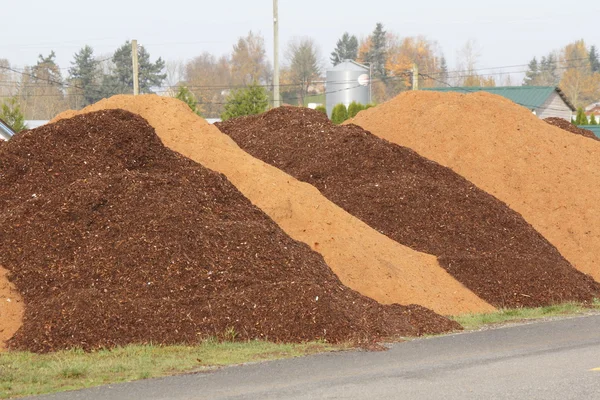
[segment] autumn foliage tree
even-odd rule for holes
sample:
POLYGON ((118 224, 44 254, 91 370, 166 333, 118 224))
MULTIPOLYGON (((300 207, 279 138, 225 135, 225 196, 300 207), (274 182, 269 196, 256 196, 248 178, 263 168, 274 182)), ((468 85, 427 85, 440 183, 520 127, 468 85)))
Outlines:
POLYGON ((237 43, 233 47, 230 60, 231 74, 234 84, 239 85, 249 85, 255 82, 266 84, 270 77, 270 66, 267 59, 264 41, 263 37, 250 31, 247 36, 239 38, 237 43))

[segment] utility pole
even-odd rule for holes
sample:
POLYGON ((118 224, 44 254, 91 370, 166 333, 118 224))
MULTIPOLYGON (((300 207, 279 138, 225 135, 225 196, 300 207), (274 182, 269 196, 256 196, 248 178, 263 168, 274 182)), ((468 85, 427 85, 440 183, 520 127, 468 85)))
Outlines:
POLYGON ((412 90, 419 90, 418 86, 418 76, 419 76, 418 72, 418 68, 417 64, 413 64, 412 75, 412 90))
POLYGON ((274 71, 273 82, 274 88, 273 97, 273 107, 280 107, 280 96, 279 57, 279 31, 278 8, 278 0, 273 0, 273 11, 274 33, 274 71))
POLYGON ((139 82, 138 59, 138 51, 137 40, 132 40, 132 54, 133 76, 133 94, 138 96, 139 92, 139 82))

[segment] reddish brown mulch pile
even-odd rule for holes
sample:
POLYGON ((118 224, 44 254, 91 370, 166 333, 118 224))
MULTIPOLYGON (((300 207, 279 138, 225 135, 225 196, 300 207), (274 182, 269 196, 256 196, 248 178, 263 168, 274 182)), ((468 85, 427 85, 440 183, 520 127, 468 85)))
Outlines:
POLYGON ((452 171, 420 156, 412 150, 387 142, 354 125, 334 126, 322 113, 302 108, 282 107, 258 116, 246 117, 217 124, 218 128, 229 135, 244 149, 254 156, 283 170, 298 179, 314 185, 328 198, 347 211, 396 241, 419 251, 436 255, 444 268, 459 281, 489 303, 502 307, 537 306, 566 301, 590 301, 600 293, 600 285, 588 276, 574 269, 555 248, 527 223, 518 213, 452 171))
POLYGON ((27 307, 23 326, 9 342, 10 348, 43 352, 72 347, 90 349, 137 343, 193 343, 202 338, 235 332, 236 338, 297 342, 322 338, 332 342, 442 332, 460 328, 456 323, 419 306, 381 305, 343 286, 322 259, 307 246, 291 239, 267 216, 252 204, 224 177, 164 147, 152 128, 141 117, 119 109, 82 115, 17 135, 0 150, 0 264, 7 268, 27 307))
POLYGON ((580 128, 576 126, 562 118, 554 117, 544 118, 544 121, 551 125, 558 127, 569 132, 587 137, 596 140, 600 140, 592 131, 585 129, 580 128))

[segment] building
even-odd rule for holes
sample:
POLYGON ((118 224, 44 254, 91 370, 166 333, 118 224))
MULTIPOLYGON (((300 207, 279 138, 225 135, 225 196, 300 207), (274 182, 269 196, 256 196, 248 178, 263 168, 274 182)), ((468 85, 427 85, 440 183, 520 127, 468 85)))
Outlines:
POLYGON ((588 130, 594 133, 594 135, 600 139, 600 125, 580 125, 577 127, 588 130))
POLYGON ((24 122, 28 130, 29 129, 34 129, 46 124, 46 123, 50 122, 47 120, 25 120, 24 122))
POLYGON ((502 96, 516 103, 529 109, 540 118, 556 117, 571 121, 571 118, 576 109, 559 87, 549 86, 508 86, 506 87, 460 87, 428 88, 423 90, 437 91, 442 92, 454 92, 469 93, 482 91, 502 96))
POLYGON ((370 103, 370 67, 358 63, 352 60, 345 60, 333 68, 326 71, 326 93, 325 91, 327 115, 330 117, 333 109, 337 104, 343 104, 347 107, 354 101, 358 103, 365 104, 370 103))
POLYGON ((10 126, 0 119, 0 140, 8 140, 14 135, 14 131, 10 128, 10 126))

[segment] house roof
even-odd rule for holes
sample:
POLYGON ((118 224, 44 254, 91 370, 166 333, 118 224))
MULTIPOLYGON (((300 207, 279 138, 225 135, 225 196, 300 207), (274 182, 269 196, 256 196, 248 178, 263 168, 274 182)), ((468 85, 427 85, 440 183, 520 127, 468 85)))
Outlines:
POLYGON ((432 88, 427 88, 422 90, 446 92, 456 92, 467 93, 483 91, 490 93, 499 95, 509 99, 518 104, 533 110, 541 108, 555 90, 573 112, 577 110, 560 88, 552 86, 506 86, 504 87, 454 87, 432 88))
POLYGON ((586 129, 592 131, 596 136, 596 137, 600 138, 600 125, 580 125, 579 128, 586 129))
POLYGON ((14 131, 10 128, 10 126, 0 119, 0 139, 8 140, 9 139, 14 135, 14 131))

